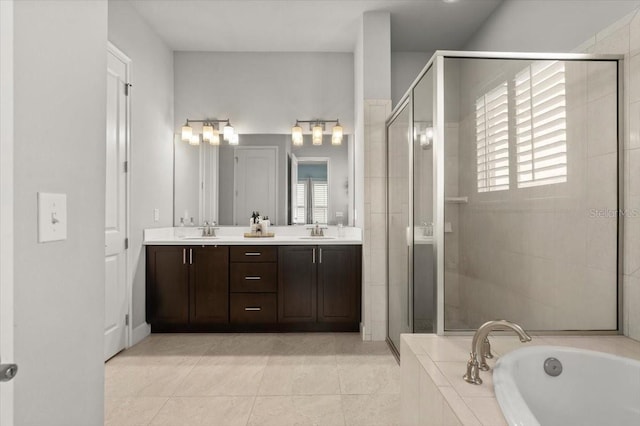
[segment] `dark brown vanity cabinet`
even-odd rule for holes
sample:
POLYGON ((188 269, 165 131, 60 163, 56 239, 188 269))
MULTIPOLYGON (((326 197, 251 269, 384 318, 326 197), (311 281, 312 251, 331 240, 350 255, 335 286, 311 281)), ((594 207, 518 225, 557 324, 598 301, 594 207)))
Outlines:
POLYGON ((229 252, 228 247, 202 246, 147 246, 147 287, 146 302, 147 322, 153 325, 226 324, 229 320, 229 252))
POLYGON ((358 331, 361 313, 361 246, 340 245, 242 246, 182 246, 161 245, 147 247, 146 317, 154 332, 198 331, 358 331))
POLYGON ((231 257, 230 270, 230 285, 231 289, 230 304, 230 320, 232 324, 271 324, 276 325, 277 321, 277 246, 235 246, 230 248, 231 257))
POLYGON ((280 246, 279 250, 278 277, 278 321, 284 323, 315 322, 317 318, 317 271, 316 256, 318 251, 316 246, 280 246))
POLYGON ((360 321, 361 261, 361 246, 335 245, 323 245, 321 246, 283 246, 279 247, 278 310, 278 321, 284 323, 327 323, 348 325, 357 330, 360 321))

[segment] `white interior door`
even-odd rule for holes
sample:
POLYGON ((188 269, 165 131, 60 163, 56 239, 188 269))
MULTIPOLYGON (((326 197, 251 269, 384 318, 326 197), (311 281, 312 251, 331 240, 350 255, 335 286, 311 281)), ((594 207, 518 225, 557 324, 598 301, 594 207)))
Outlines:
POLYGON ((128 61, 119 53, 109 48, 107 66, 106 153, 105 247, 105 317, 104 340, 104 356, 106 360, 125 348, 128 307, 126 287, 127 265, 126 247, 127 241, 127 181, 126 177, 128 136, 128 104, 127 100, 128 86, 128 61))
POLYGON ((234 219, 235 225, 247 225, 253 211, 259 211, 261 215, 268 216, 274 225, 277 220, 277 200, 278 196, 276 183, 277 163, 277 147, 243 147, 235 149, 235 190, 234 219))

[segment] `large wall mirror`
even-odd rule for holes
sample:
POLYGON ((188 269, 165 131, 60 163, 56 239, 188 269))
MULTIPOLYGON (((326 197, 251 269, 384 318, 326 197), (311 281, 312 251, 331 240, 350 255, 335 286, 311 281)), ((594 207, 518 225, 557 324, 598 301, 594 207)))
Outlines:
POLYGON ((310 136, 305 135, 303 146, 292 146, 290 134, 245 134, 239 136, 239 145, 232 146, 223 141, 219 147, 203 143, 195 146, 181 140, 180 135, 176 135, 174 141, 174 224, 178 227, 182 223, 200 225, 205 221, 213 221, 224 226, 248 226, 252 212, 257 211, 270 218, 272 225, 300 225, 313 223, 353 225, 354 204, 354 161, 352 137, 345 135, 341 145, 331 145, 331 135, 325 135, 322 145, 313 145, 310 136))

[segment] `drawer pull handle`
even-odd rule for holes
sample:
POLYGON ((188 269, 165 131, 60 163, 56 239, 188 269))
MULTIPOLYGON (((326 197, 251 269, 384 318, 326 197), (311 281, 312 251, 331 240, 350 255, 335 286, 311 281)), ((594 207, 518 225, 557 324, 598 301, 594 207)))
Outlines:
POLYGON ((262 254, 259 252, 245 252, 245 256, 259 256, 262 254))
POLYGON ((261 307, 245 307, 244 310, 247 311, 261 311, 261 307))
POLYGON ((261 280, 261 277, 259 276, 245 276, 245 280, 261 280))

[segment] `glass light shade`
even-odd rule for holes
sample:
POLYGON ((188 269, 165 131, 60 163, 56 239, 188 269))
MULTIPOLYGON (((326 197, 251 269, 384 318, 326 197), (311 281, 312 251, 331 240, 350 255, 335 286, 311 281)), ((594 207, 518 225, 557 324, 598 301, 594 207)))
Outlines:
POLYGON ((213 126, 209 125, 204 125, 202 131, 202 133, 203 141, 207 142, 211 142, 211 141, 213 137, 213 126))
POLYGON ((216 146, 220 145, 220 134, 218 130, 214 128, 213 131, 212 136, 209 142, 211 146, 212 145, 216 146))
POLYGON ((198 134, 192 134, 190 139, 189 142, 190 145, 196 146, 200 144, 200 135, 198 134))
POLYGON ((343 129, 338 122, 333 128, 332 133, 332 145, 341 145, 343 137, 343 129))
POLYGON ((191 142, 191 138, 193 133, 191 126, 186 125, 182 127, 181 132, 181 137, 182 141, 189 142, 191 142))
POLYGON ((239 135, 236 133, 235 133, 231 135, 229 141, 229 145, 238 145, 239 143, 239 135))
POLYGON ((292 142, 294 146, 302 146, 303 144, 303 137, 302 128, 298 125, 292 127, 292 142))
POLYGON ((231 140, 231 138, 234 134, 234 128, 229 124, 231 123, 227 122, 223 129, 223 139, 230 142, 231 140))
POLYGON ((321 125, 317 125, 312 127, 312 141, 313 145, 322 145, 322 139, 323 133, 321 125))

